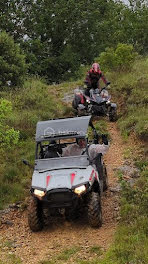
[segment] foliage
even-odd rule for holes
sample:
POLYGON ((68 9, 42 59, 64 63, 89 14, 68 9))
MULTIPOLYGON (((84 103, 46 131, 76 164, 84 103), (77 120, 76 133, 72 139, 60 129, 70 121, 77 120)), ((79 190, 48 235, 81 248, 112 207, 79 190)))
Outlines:
POLYGON ((148 212, 147 208, 148 198, 147 192, 148 188, 148 167, 141 167, 141 176, 137 183, 132 187, 122 179, 122 188, 121 211, 121 221, 120 226, 117 232, 116 238, 115 245, 112 252, 116 259, 115 263, 147 263, 148 259, 148 221, 147 216, 148 212))
POLYGON ((11 102, 7 101, 9 100, 1 99, 0 102, 0 139, 1 137, 0 143, 1 151, 5 148, 10 148, 13 144, 17 144, 19 137, 19 131, 15 131, 14 128, 10 128, 7 124, 6 120, 7 120, 9 116, 12 112, 12 107, 11 102))
POLYGON ((0 35, 0 87, 5 86, 15 86, 20 85, 23 83, 24 77, 26 73, 26 69, 27 69, 25 62, 25 56, 22 54, 21 53, 20 47, 16 44, 14 42, 13 38, 9 36, 6 32, 1 32, 0 35))
POLYGON ((126 71, 131 69, 133 62, 136 59, 137 53, 133 51, 135 50, 134 49, 132 45, 124 44, 119 43, 115 49, 111 48, 106 48, 106 51, 101 53, 98 59, 97 57, 96 60, 98 60, 100 62, 101 66, 107 70, 126 70, 126 71))
POLYGON ((126 72, 121 71, 119 76, 116 71, 109 74, 109 80, 113 83, 111 91, 114 98, 114 100, 118 102, 118 111, 119 115, 118 124, 121 131, 125 138, 131 134, 135 134, 141 139, 146 141, 148 137, 148 125, 147 127, 148 111, 147 107, 148 99, 147 93, 148 79, 147 75, 148 67, 148 57, 140 58, 135 60, 131 67, 130 71, 126 72))
MULTIPOLYGON (((20 46, 24 51, 29 68, 29 73, 46 77, 48 83, 64 81, 70 78, 76 78, 80 64, 91 64, 95 57, 100 55, 108 47, 110 48, 115 47, 119 43, 124 43, 128 45, 133 45, 135 49, 142 54, 148 51, 147 45, 148 39, 147 33, 148 29, 147 17, 148 13, 147 5, 138 1, 130 1, 130 6, 126 6, 121 1, 105 0, 96 0, 92 2, 88 0, 76 0, 67 1, 63 0, 53 1, 27 0, 21 1, 17 0, 13 1, 8 0, 1 3, 0 16, 0 30, 8 32, 20 46)), ((108 50, 111 61, 112 55, 112 50, 108 50)), ((117 62, 120 66, 120 61, 117 62)))

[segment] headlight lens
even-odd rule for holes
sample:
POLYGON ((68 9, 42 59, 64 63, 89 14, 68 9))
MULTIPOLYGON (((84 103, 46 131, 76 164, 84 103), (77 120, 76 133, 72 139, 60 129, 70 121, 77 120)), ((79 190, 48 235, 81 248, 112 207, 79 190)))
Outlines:
POLYGON ((34 189, 34 195, 35 195, 40 198, 42 198, 45 194, 45 192, 37 189, 34 189))
POLYGON ((87 186, 84 185, 80 186, 74 189, 74 192, 79 195, 86 191, 86 187, 87 186))

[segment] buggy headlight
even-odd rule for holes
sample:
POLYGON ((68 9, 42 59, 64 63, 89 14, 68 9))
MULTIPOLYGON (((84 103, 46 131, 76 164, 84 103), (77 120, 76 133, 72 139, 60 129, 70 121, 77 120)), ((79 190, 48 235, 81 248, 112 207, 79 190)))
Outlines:
POLYGON ((38 198, 42 198, 45 194, 45 191, 40 190, 36 189, 34 189, 34 196, 35 194, 38 198))
POLYGON ((80 186, 74 189, 74 192, 79 195, 86 191, 86 187, 87 186, 84 185, 80 186))

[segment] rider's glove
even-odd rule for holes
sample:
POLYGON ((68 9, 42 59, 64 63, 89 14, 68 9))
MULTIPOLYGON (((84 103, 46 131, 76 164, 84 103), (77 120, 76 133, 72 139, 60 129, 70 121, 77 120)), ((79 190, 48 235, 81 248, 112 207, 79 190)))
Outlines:
POLYGON ((107 82, 106 85, 109 86, 110 84, 110 82, 107 82))
POLYGON ((108 141, 107 136, 108 135, 102 134, 102 142, 106 145, 108 145, 108 141))

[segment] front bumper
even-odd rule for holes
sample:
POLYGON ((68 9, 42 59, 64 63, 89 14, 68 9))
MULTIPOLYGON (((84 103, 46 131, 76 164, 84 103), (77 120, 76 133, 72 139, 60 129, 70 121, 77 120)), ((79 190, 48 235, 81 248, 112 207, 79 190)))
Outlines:
MULTIPOLYGON (((66 188, 62 189, 56 189, 48 191, 47 191, 45 195, 41 200, 44 204, 45 202, 47 206, 51 208, 63 208, 67 207, 76 206, 77 203, 79 199, 79 196, 73 192, 73 191, 66 188)), ((34 195, 33 192, 32 190, 32 195, 34 195)))

